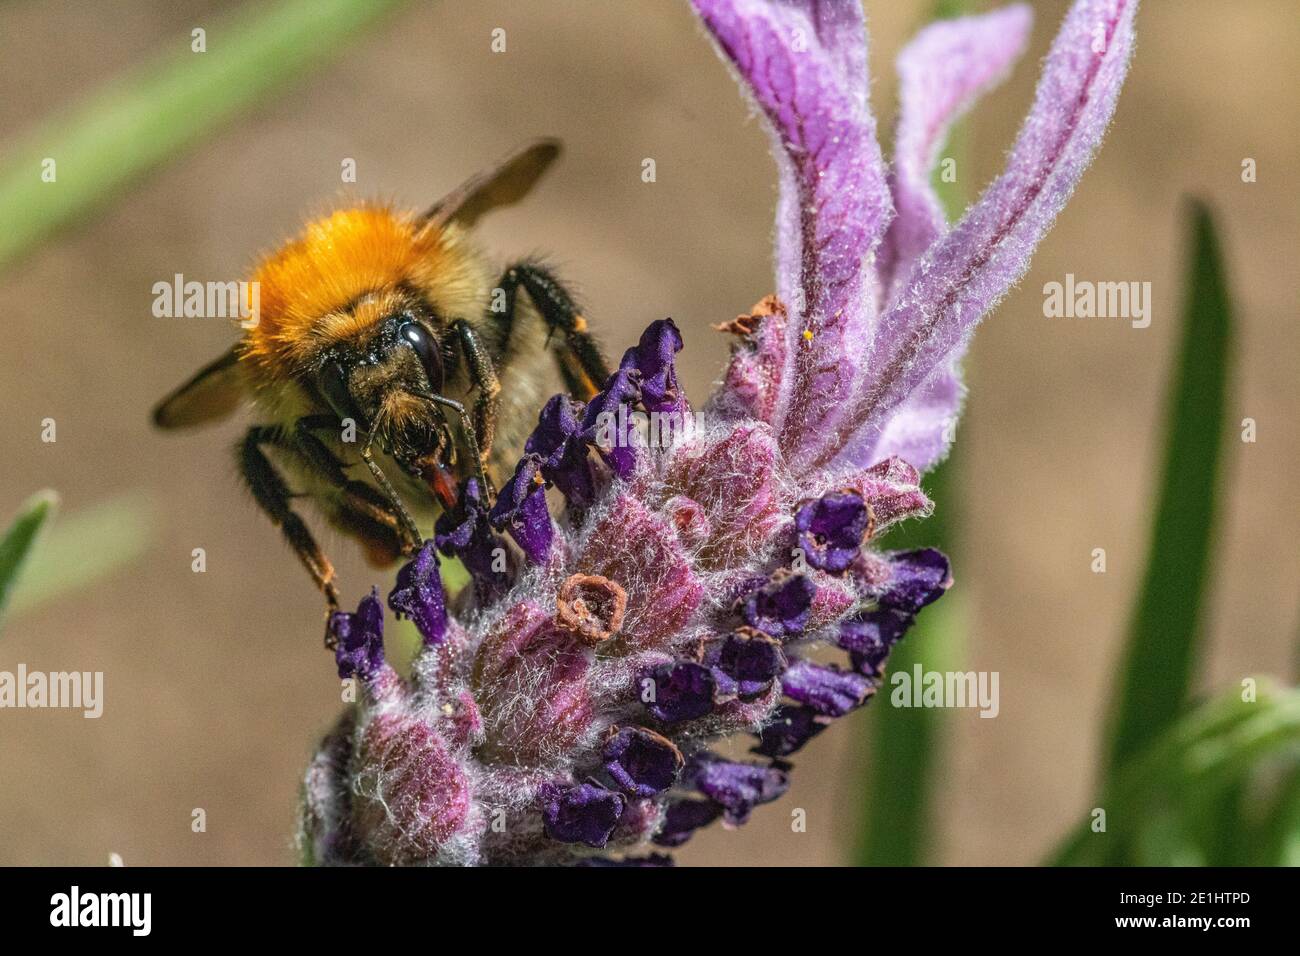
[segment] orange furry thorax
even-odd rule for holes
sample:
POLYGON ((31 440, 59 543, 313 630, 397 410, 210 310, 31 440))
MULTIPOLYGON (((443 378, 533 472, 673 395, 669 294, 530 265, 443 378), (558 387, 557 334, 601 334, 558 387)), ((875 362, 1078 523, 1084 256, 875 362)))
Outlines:
POLYGON ((417 288, 442 315, 472 301, 476 293, 478 271, 458 229, 427 226, 385 205, 371 204, 343 209, 308 223, 298 237, 263 259, 252 274, 259 286, 260 310, 257 324, 246 332, 241 352, 266 379, 279 380, 297 375, 322 348, 364 334, 396 299, 399 287, 417 288), (371 298, 360 307, 357 300, 367 296, 371 298))

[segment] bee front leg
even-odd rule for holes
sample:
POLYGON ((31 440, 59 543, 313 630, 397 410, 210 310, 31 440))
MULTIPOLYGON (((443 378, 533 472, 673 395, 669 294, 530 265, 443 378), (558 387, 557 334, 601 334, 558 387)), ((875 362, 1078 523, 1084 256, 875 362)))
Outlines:
POLYGON ((379 465, 374 458, 368 441, 360 450, 360 455, 373 477, 388 500, 398 519, 400 533, 405 543, 403 552, 408 555, 419 551, 422 541, 417 525, 379 465))
MULTIPOLYGON (((411 555, 419 551, 422 540, 418 527, 370 450, 374 436, 368 436, 358 453, 381 490, 348 477, 341 461, 316 433, 322 431, 342 431, 343 423, 332 415, 308 415, 294 422, 294 444, 299 454, 318 476, 327 481, 342 495, 342 518, 362 528, 382 527, 388 529, 398 538, 398 554, 411 555)), ((379 552, 387 542, 369 541, 379 552)))
MULTIPOLYGON (((462 318, 451 323, 450 329, 456 337, 466 358, 470 379, 476 390, 472 428, 466 427, 466 432, 474 442, 480 481, 484 478, 483 471, 486 467, 493 446, 498 409, 498 398, 501 388, 491 356, 469 323, 462 318)), ((465 410, 459 404, 440 398, 442 404, 455 408, 464 420, 465 410)))
POLYGON ((485 469, 485 455, 480 454, 474 424, 470 419, 470 415, 461 403, 440 395, 428 393, 424 396, 431 401, 455 412, 460 420, 474 462, 475 476, 480 483, 481 487, 491 494, 494 490, 488 480, 485 469))
MULTIPOLYGON (((385 529, 400 539, 397 553, 404 553, 412 549, 412 542, 397 508, 372 486, 348 477, 341 461, 316 433, 320 431, 342 432, 343 423, 330 415, 308 415, 294 422, 294 440, 300 454, 314 471, 338 490, 343 510, 360 522, 385 529)), ((415 540, 415 548, 419 548, 420 540, 415 540)), ((382 542, 369 542, 377 546, 382 542)))
POLYGON ((284 447, 286 439, 281 429, 269 426, 255 426, 248 431, 239 447, 239 463, 241 472, 256 502, 279 529, 324 595, 331 613, 339 608, 339 600, 333 565, 325 555, 302 519, 290 506, 292 496, 282 477, 263 450, 263 446, 284 447))

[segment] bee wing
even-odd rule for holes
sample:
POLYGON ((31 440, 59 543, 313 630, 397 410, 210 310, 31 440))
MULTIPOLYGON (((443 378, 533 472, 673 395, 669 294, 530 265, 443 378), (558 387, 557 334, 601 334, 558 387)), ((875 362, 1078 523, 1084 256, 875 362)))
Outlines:
POLYGON ((203 424, 220 419, 231 413, 241 402, 243 395, 241 376, 238 366, 238 354, 233 347, 218 358, 201 369, 188 381, 165 398, 154 410, 153 421, 159 427, 169 429, 203 424))
POLYGON ((431 223, 440 226, 454 222, 469 228, 485 213, 497 207, 512 205, 526 196, 547 169, 560 155, 561 143, 554 139, 539 139, 525 146, 494 167, 476 175, 439 201, 418 219, 421 224, 431 223))

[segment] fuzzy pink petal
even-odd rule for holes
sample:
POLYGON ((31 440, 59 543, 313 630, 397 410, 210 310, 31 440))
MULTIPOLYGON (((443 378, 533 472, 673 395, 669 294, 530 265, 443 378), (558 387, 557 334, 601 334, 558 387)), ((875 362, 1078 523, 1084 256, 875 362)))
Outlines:
POLYGON ((1032 9, 1018 3, 987 14, 939 21, 923 29, 899 55, 897 66, 900 82, 900 108, 895 139, 894 163, 890 179, 896 215, 885 236, 877 263, 886 298, 895 277, 905 278, 915 261, 948 228, 944 210, 931 183, 931 174, 952 124, 971 108, 977 99, 1001 82, 1024 51, 1032 24, 1032 9))
POLYGON ((1137 0, 1077 0, 1068 14, 1048 56, 1031 111, 1012 151, 1006 170, 955 228, 918 260, 898 298, 882 318, 865 391, 843 423, 856 426, 857 437, 842 429, 827 442, 826 461, 846 444, 864 447, 863 437, 882 430, 892 413, 932 376, 933 371, 959 354, 973 328, 1025 272, 1032 252, 1066 202, 1101 141, 1112 116, 1132 51, 1137 0))
POLYGON ((637 649, 654 649, 667 644, 690 619, 705 597, 705 586, 696 574, 670 519, 653 512, 637 499, 620 495, 591 530, 579 561, 579 572, 607 577, 626 589, 628 601, 619 639, 637 649))
POLYGON ((480 645, 475 662, 475 679, 489 751, 508 753, 513 759, 531 763, 547 760, 575 745, 589 729, 595 714, 586 678, 590 664, 586 650, 578 639, 553 625, 553 612, 528 601, 512 607, 480 645))
POLYGON ((768 430, 752 423, 737 425, 725 439, 682 449, 668 467, 665 478, 669 488, 676 490, 698 507, 709 528, 709 539, 700 547, 699 558, 703 565, 712 569, 739 565, 752 558, 771 541, 783 520, 789 520, 781 512, 778 479, 779 452, 768 430))
POLYGON ((894 456, 880 461, 864 471, 848 476, 843 484, 857 490, 871 507, 874 520, 874 535, 878 535, 893 524, 906 518, 927 516, 933 511, 933 503, 920 488, 917 469, 901 457, 894 456))
POLYGON ((466 824, 471 815, 472 796, 470 782, 441 737, 432 728, 417 718, 397 713, 379 713, 364 727, 359 744, 359 763, 368 768, 356 787, 355 823, 379 862, 390 865, 406 865, 434 857, 441 846, 466 824))
POLYGON ((860 3, 828 0, 693 0, 698 14, 766 117, 780 176, 776 231, 777 294, 790 311, 784 360, 771 420, 785 454, 797 463, 845 409, 866 354, 870 331, 873 270, 864 269, 892 213, 888 187, 868 101, 865 28, 860 3))
POLYGON ((768 296, 754 306, 750 314, 737 318, 748 320, 753 326, 752 331, 741 335, 739 341, 734 343, 722 386, 716 390, 704 410, 710 416, 734 420, 750 418, 769 424, 773 421, 787 349, 788 312, 784 304, 773 296, 768 296))

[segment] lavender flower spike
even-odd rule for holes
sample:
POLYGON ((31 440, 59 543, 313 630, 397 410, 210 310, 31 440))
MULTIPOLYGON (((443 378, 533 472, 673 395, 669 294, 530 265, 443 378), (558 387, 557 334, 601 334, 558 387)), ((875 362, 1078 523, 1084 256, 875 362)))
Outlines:
POLYGON ((567 396, 550 400, 514 473, 496 494, 472 481, 436 527, 436 547, 466 561, 476 586, 445 599, 430 545, 400 572, 389 603, 418 621, 426 637, 405 680, 383 661, 382 606, 373 595, 331 621, 340 675, 361 677, 364 692, 327 738, 306 773, 300 843, 308 860, 334 864, 462 864, 661 865, 670 861, 645 847, 678 847, 703 825, 736 826, 787 790, 795 752, 837 719, 869 702, 883 684, 890 652, 920 613, 954 584, 947 558, 936 550, 882 551, 880 535, 895 523, 931 513, 919 474, 942 457, 962 393, 956 366, 971 329, 1015 280, 1080 176, 1112 114, 1133 41, 1134 0, 1077 0, 1052 48, 1034 106, 1004 173, 950 232, 927 183, 945 126, 1003 75, 1024 46, 1030 19, 1023 5, 930 27, 900 57, 903 108, 892 173, 884 168, 869 107, 865 25, 858 0, 693 0, 702 21, 751 94, 770 131, 780 174, 774 294, 720 327, 736 336, 729 367, 699 421, 679 442, 634 442, 621 425, 644 413, 686 414, 692 408, 676 375, 675 358, 692 334, 666 319, 653 322, 586 406, 567 396), (728 760, 714 749, 738 735, 749 736, 751 760, 728 760))

